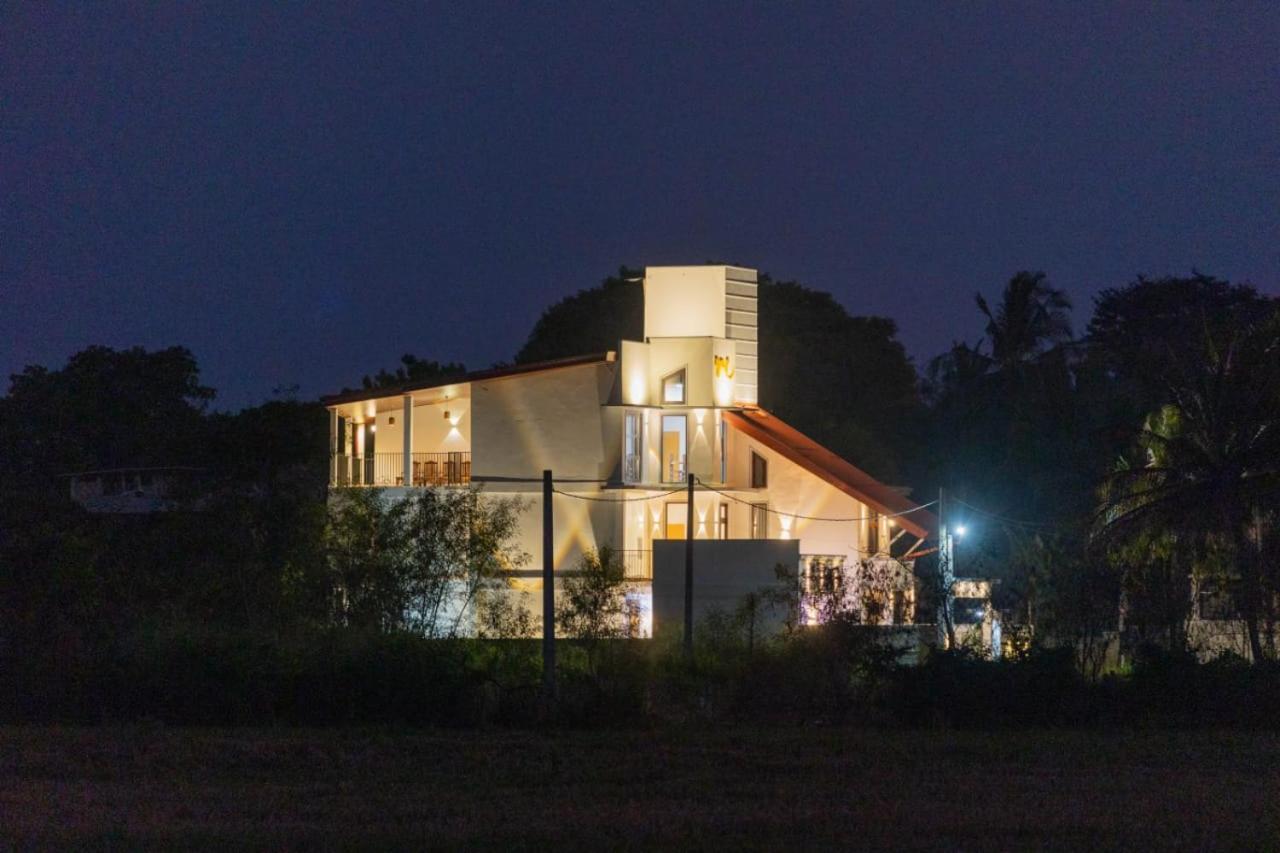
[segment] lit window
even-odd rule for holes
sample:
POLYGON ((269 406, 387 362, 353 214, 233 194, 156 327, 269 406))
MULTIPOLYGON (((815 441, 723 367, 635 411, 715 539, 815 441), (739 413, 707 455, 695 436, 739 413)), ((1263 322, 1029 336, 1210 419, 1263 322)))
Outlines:
POLYGON ((662 420, 661 462, 662 466, 661 478, 663 482, 683 482, 686 476, 687 420, 686 415, 663 415, 662 420))
POLYGON ((880 514, 873 510, 870 510, 868 515, 867 544, 867 549, 868 555, 873 556, 880 552, 880 514))
POLYGON ((762 488, 767 487, 767 460, 753 451, 751 457, 751 488, 762 488))
POLYGON ((640 413, 628 411, 625 416, 624 437, 623 482, 628 484, 642 482, 642 419, 640 413))
POLYGON ((687 513, 687 503, 666 503, 665 508, 665 525, 664 536, 668 539, 684 539, 686 535, 687 513))
POLYGON ((764 539, 768 538, 768 507, 767 503, 759 503, 751 505, 751 539, 764 539))
POLYGON ((669 375, 662 380, 662 386, 663 402, 681 404, 686 402, 685 388, 686 384, 686 371, 682 369, 669 375))

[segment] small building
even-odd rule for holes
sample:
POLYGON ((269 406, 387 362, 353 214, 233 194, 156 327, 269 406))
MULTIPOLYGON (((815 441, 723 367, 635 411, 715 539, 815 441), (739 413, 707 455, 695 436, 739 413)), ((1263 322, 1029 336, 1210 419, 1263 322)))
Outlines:
MULTIPOLYGON (((758 406, 760 367, 756 271, 732 266, 647 267, 643 280, 645 336, 639 341, 623 340, 610 352, 472 373, 449 381, 341 393, 323 400, 330 413, 331 489, 381 487, 391 498, 414 489, 483 483, 488 494, 521 496, 532 504, 522 518, 520 543, 535 567, 542 566, 541 472, 552 470, 557 488, 553 507, 555 572, 571 572, 584 552, 608 545, 621 553, 644 635, 653 629, 654 572, 675 571, 653 561, 655 543, 693 536, 703 559, 716 566, 717 595, 726 598, 756 590, 760 577, 772 577, 779 554, 790 554, 798 584, 815 594, 840 590, 874 624, 911 624, 915 618, 914 556, 924 549, 937 521, 899 489, 881 482, 758 406), (690 532, 687 475, 696 477, 690 532)), ((540 568, 511 571, 513 590, 540 590, 540 568)), ((542 596, 531 595, 535 613, 542 596)))
POLYGON ((169 467, 125 467, 81 472, 68 475, 71 499, 89 512, 100 514, 145 514, 173 510, 177 505, 176 498, 190 487, 201 472, 199 468, 173 466, 169 467))

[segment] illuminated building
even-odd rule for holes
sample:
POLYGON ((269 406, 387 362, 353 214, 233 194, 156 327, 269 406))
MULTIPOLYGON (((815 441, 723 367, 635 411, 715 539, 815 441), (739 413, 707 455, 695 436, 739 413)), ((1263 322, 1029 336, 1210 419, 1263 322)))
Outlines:
POLYGON ((704 569, 696 597, 700 605, 729 605, 735 595, 755 590, 761 570, 773 577, 775 556, 785 553, 805 589, 838 588, 857 595, 859 574, 888 563, 905 573, 865 617, 886 624, 912 622, 915 590, 910 573, 910 554, 924 546, 934 522, 899 490, 879 482, 759 407, 758 323, 756 271, 728 266, 648 267, 644 283, 644 341, 623 341, 611 352, 470 374, 451 381, 343 394, 325 399, 331 415, 331 487, 378 486, 392 496, 408 489, 482 483, 489 494, 518 494, 532 503, 522 517, 521 548, 533 557, 530 565, 512 573, 513 587, 538 589, 542 547, 541 475, 551 469, 560 492, 554 498, 555 571, 571 570, 585 551, 607 545, 620 552, 637 601, 647 609, 654 572, 675 571, 655 559, 655 541, 685 539, 687 523, 686 475, 697 477, 693 533, 704 569), (700 544, 736 539, 733 548, 700 544), (755 553, 740 540, 760 540, 755 553))

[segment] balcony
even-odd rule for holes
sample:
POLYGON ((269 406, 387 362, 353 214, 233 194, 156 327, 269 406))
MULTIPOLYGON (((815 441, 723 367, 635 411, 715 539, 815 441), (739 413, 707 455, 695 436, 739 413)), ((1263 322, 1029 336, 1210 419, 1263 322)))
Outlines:
MULTIPOLYGON (((331 487, 405 487, 404 453, 375 453, 362 456, 338 455, 333 458, 331 487)), ((459 452, 411 453, 411 485, 417 487, 466 486, 471 480, 471 454, 468 450, 459 452)))

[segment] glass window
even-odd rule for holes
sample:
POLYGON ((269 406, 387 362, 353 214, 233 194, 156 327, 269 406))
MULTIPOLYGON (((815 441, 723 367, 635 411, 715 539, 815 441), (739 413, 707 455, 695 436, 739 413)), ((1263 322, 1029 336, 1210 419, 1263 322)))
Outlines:
POLYGON ((874 556, 880 552, 880 517, 879 513, 873 510, 868 511, 867 547, 868 555, 874 556))
POLYGON ((638 483, 642 481, 642 420, 641 413, 629 411, 625 413, 624 436, 624 453, 622 474, 624 483, 638 483))
POLYGON ((681 482, 685 480, 686 472, 687 430, 687 419, 685 415, 663 415, 662 421, 661 463, 662 467, 661 478, 663 482, 681 482))
POLYGON ((727 445, 727 421, 721 418, 719 425, 720 474, 720 482, 724 483, 727 482, 727 466, 728 462, 727 445))
POLYGON ((718 507, 717 536, 720 539, 729 539, 729 505, 726 503, 720 503, 718 507))
POLYGON ((767 460, 753 451, 751 455, 751 486, 754 488, 762 488, 767 487, 767 460))
POLYGON ((768 507, 766 503, 757 503, 751 505, 751 538, 756 539, 764 539, 768 538, 768 507))
POLYGON ((682 502, 680 503, 666 503, 665 508, 665 523, 664 536, 668 539, 682 539, 686 538, 687 504, 682 502))
POLYGON ((686 384, 686 371, 682 369, 665 377, 662 381, 662 397, 664 403, 675 403, 680 404, 686 402, 685 388, 686 384))

